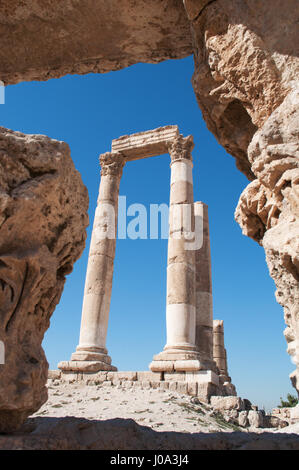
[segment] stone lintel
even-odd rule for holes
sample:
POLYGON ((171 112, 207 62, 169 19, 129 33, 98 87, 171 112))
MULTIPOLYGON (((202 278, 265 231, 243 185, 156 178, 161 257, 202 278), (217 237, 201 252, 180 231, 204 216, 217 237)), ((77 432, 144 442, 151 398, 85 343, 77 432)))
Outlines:
POLYGON ((179 130, 177 125, 169 125, 152 130, 150 130, 129 135, 122 136, 116 139, 112 140, 111 151, 114 152, 118 152, 124 155, 127 161, 135 160, 159 155, 168 153, 168 146, 175 138, 179 136, 179 130))

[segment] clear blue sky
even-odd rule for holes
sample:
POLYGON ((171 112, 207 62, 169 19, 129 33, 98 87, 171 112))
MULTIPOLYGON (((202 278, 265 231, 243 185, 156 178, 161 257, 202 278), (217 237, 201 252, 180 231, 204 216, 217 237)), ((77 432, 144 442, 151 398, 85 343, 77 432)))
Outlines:
MULTIPOLYGON (((44 346, 51 369, 56 368, 59 361, 68 359, 78 343, 83 292, 91 231, 100 178, 98 155, 110 150, 111 140, 119 136, 171 124, 177 124, 184 135, 193 134, 195 143, 193 154, 195 200, 202 200, 209 205, 214 303, 214 318, 223 319, 230 374, 239 394, 266 408, 278 405, 280 396, 293 391, 288 376, 294 368, 286 352, 286 344, 283 334, 284 325, 282 308, 276 303, 274 295, 275 286, 268 273, 263 249, 241 233, 241 229, 234 220, 234 212, 240 193, 249 181, 235 168, 234 159, 226 153, 206 127, 192 89, 193 58, 165 62, 157 65, 139 64, 123 70, 102 75, 70 76, 45 82, 24 83, 6 87, 6 104, 0 106, 1 126, 28 133, 45 134, 52 138, 65 141, 70 145, 72 157, 90 194, 90 224, 86 248, 81 258, 75 265, 73 273, 68 277, 62 299, 52 317, 51 326, 44 339, 44 346)), ((161 351, 165 343, 165 309, 167 240, 118 240, 116 254, 107 346, 114 364, 121 370, 147 370, 153 355, 161 351)), ((127 196, 128 204, 169 203, 169 157, 161 156, 126 164, 119 193, 127 196)))

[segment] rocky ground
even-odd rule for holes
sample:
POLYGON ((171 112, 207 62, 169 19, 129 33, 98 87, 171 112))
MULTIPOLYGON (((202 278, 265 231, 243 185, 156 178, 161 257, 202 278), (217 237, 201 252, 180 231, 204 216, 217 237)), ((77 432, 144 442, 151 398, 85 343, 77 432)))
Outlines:
POLYGON ((227 423, 221 413, 215 411, 208 405, 200 402, 194 398, 165 390, 135 387, 104 385, 89 385, 81 383, 68 383, 57 380, 48 380, 49 399, 46 404, 28 420, 19 431, 8 435, 0 435, 0 449, 45 449, 50 450, 59 449, 138 450, 169 450, 268 449, 272 450, 281 449, 299 450, 299 424, 278 430, 272 429, 243 428, 231 423, 227 423))
POLYGON ((213 411, 209 406, 202 403, 192 403, 191 397, 159 389, 127 388, 121 386, 89 385, 74 383, 64 383, 57 380, 48 382, 49 399, 45 404, 33 417, 41 416, 56 417, 74 416, 80 418, 103 420, 118 418, 127 419, 132 419, 137 423, 159 431, 173 431, 189 433, 200 432, 231 432, 240 428, 225 422, 221 414, 213 411))

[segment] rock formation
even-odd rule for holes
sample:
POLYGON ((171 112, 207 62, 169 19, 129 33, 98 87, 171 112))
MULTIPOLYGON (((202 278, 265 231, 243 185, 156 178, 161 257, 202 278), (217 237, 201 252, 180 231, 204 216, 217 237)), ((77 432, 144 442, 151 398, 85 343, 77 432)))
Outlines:
POLYGON ((21 432, 7 436, 0 436, 0 446, 2 450, 113 450, 117 451, 128 450, 179 450, 259 450, 299 450, 299 440, 298 435, 267 432, 233 432, 195 433, 155 431, 146 426, 139 425, 132 419, 114 419, 97 421, 68 416, 63 418, 52 418, 48 417, 36 418, 30 418, 21 432))
POLYGON ((0 78, 6 85, 22 81, 43 80, 60 77, 69 74, 101 73, 120 69, 139 62, 156 63, 172 58, 179 59, 192 54, 192 46, 189 23, 185 13, 182 0, 108 0, 66 0, 62 2, 50 2, 46 0, 3 0, 0 4, 0 36, 1 40, 0 63, 0 78))
POLYGON ((236 158, 237 167, 252 181, 242 193, 236 212, 236 219, 241 226, 244 234, 259 242, 264 248, 270 273, 277 286, 276 298, 284 308, 287 327, 285 335, 289 345, 288 350, 298 369, 291 377, 295 388, 299 383, 299 285, 299 227, 298 223, 299 201, 298 183, 299 179, 299 164, 298 73, 299 69, 298 48, 298 1, 271 0, 271 6, 258 0, 221 0, 207 1, 185 0, 185 7, 192 26, 193 42, 195 49, 195 72, 193 78, 194 89, 208 127, 227 151, 236 158))
POLYGON ((194 90, 208 127, 227 151, 235 157, 238 168, 246 174, 251 181, 256 176, 247 155, 247 148, 256 130, 261 127, 274 110, 284 99, 290 91, 292 82, 298 74, 298 42, 297 33, 298 3, 294 0, 271 0, 271 9, 266 1, 254 0, 219 0, 209 1, 185 0, 186 10, 192 26, 193 42, 195 49, 195 72, 193 78, 194 90))
POLYGON ((87 191, 74 167, 67 144, 39 135, 27 135, 0 128, 0 319, 0 338, 5 347, 5 364, 0 366, 0 432, 14 429, 47 400, 47 391, 45 385, 47 379, 48 365, 41 344, 52 314, 62 294, 66 275, 72 271, 73 264, 83 251, 86 235, 88 199, 87 191))
POLYGON ((287 96, 283 102, 272 114, 265 123, 261 130, 256 133, 248 149, 248 157, 258 178, 248 185, 242 194, 236 212, 236 219, 242 227, 244 233, 260 243, 264 248, 270 273, 277 286, 276 296, 277 300, 284 308, 287 327, 284 333, 288 344, 288 351, 297 369, 291 376, 293 385, 299 390, 299 222, 298 217, 299 211, 299 91, 293 90, 287 96))

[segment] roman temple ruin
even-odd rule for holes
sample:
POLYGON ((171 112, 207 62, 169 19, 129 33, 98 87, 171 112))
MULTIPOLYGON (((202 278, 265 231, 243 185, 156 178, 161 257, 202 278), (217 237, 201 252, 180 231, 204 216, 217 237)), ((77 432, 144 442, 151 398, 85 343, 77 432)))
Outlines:
MULTIPOLYGON (((151 372, 137 372, 132 381, 148 381, 150 385, 162 383, 165 388, 171 386, 208 401, 211 395, 235 395, 236 391, 228 375, 223 332, 223 321, 213 320, 210 243, 209 232, 208 207, 202 202, 194 202, 193 192, 192 161, 193 137, 181 135, 177 126, 170 125, 156 129, 118 138, 112 141, 111 151, 100 155, 101 176, 98 200, 91 239, 84 294, 79 344, 70 361, 63 361, 58 364, 62 379, 88 380, 93 379, 117 381, 122 377, 128 378, 124 372, 117 373, 106 348, 106 342, 112 286, 116 242, 119 188, 124 165, 130 161, 169 153, 171 162, 169 225, 166 308, 166 322, 167 340, 163 351, 154 356, 149 366, 151 372)), ((127 373, 132 380, 132 373, 127 373)))

